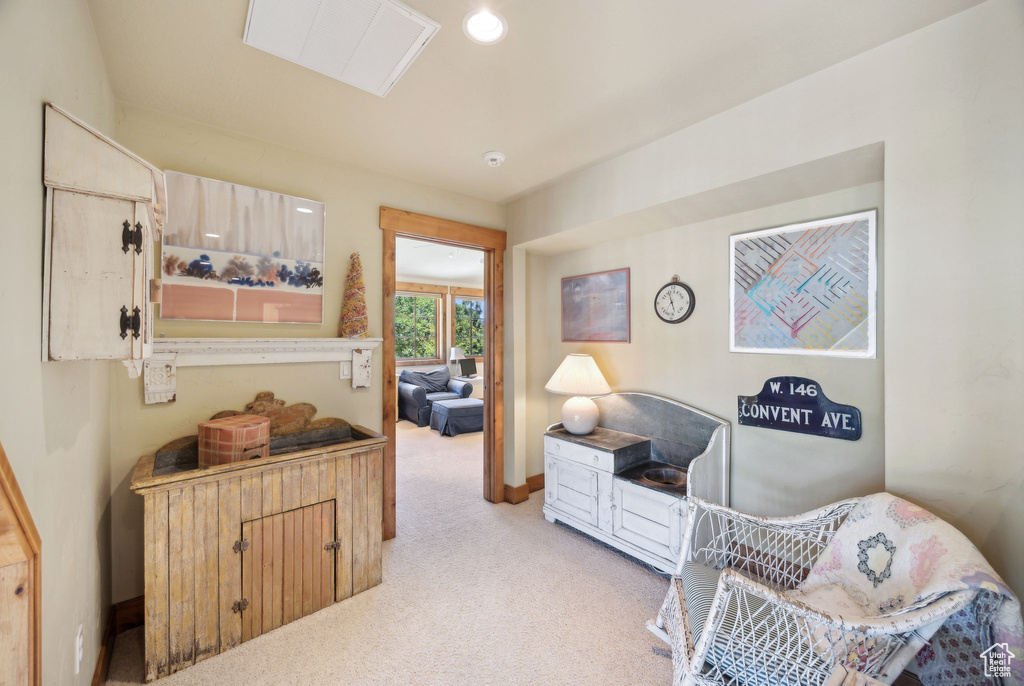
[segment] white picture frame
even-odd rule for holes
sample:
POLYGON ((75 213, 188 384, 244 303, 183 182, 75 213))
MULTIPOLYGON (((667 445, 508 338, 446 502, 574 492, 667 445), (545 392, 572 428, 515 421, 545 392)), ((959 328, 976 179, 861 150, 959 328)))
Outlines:
POLYGON ((877 332, 877 209, 750 232, 730 236, 730 283, 729 350, 737 353, 803 355, 872 359, 876 357, 877 332))

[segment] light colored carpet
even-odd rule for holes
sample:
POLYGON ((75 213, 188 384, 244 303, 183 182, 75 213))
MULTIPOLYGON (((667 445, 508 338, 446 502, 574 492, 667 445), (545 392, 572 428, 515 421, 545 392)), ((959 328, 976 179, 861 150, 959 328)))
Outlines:
MULTIPOLYGON (((398 537, 383 544, 383 584, 160 681, 167 686, 201 684, 238 685, 387 684, 669 684, 672 665, 660 649, 665 646, 643 628, 645 620, 654 616, 667 590, 667 582, 653 572, 564 527, 546 522, 541 514, 543 491, 535 492, 526 503, 492 505, 482 499, 482 433, 446 438, 403 421, 398 424, 397 498, 398 537)), ((142 629, 122 633, 115 642, 108 685, 138 684, 143 674, 142 629)))

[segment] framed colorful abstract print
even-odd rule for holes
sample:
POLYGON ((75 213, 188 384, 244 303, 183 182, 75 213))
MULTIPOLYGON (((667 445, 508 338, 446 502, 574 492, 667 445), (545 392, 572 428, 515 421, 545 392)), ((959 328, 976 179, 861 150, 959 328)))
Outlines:
POLYGON ((244 322, 321 324, 323 319, 323 299, 325 208, 323 203, 217 180, 167 171, 167 217, 162 244, 162 291, 161 318, 244 322))
POLYGON ((616 270, 562 278, 561 283, 561 322, 563 342, 630 342, 630 270, 625 268, 616 270))
POLYGON ((876 210, 731 236, 730 351, 734 352, 874 358, 876 354, 876 299, 877 277, 876 240, 876 210))

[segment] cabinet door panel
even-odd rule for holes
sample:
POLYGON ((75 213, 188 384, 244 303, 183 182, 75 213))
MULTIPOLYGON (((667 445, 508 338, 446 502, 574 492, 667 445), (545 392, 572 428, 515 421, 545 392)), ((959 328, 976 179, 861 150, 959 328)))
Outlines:
POLYGON ((281 559, 275 555, 274 532, 274 522, 282 517, 278 515, 262 519, 262 555, 263 565, 260 571, 261 583, 261 589, 254 589, 254 593, 261 594, 262 622, 260 633, 265 633, 273 629, 274 606, 281 598, 280 593, 275 598, 274 591, 274 570, 281 567, 281 559))
POLYGON ((549 456, 547 460, 547 471, 546 482, 549 478, 546 496, 546 504, 582 521, 596 526, 599 522, 598 507, 599 483, 597 471, 549 456))
MULTIPOLYGON (((283 558, 284 548, 284 514, 279 514, 272 517, 272 552, 275 562, 269 576, 272 589, 272 600, 270 618, 271 629, 275 629, 281 626, 283 622, 283 611, 285 599, 284 574, 284 569, 287 563, 283 558)), ((267 573, 264 573, 266 583, 267 573)))
POLYGON ((613 523, 612 533, 616 537, 667 561, 674 563, 678 553, 680 499, 617 479, 615 479, 613 488, 614 496, 613 523))
POLYGON ((242 640, 248 640, 330 605, 334 599, 335 578, 334 547, 326 547, 335 540, 335 502, 331 500, 242 523, 242 537, 250 542, 241 559, 241 585, 243 598, 249 602, 242 612, 242 640))
MULTIPOLYGON (((263 544, 263 520, 254 520, 252 524, 252 530, 250 540, 250 549, 253 558, 251 587, 246 591, 243 583, 243 596, 248 602, 248 610, 250 614, 251 630, 251 637, 255 638, 262 634, 263 620, 263 571, 267 563, 273 564, 273 560, 265 557, 266 551, 263 544)), ((243 578, 245 570, 243 567, 243 578)))
MULTIPOLYGON (((253 569, 261 563, 257 553, 262 553, 251 545, 253 526, 254 522, 249 521, 242 524, 241 540, 250 542, 249 547, 242 552, 242 598, 247 599, 253 597, 253 569)), ((253 637, 252 630, 252 624, 257 623, 254 619, 255 609, 251 605, 242 612, 242 642, 248 641, 253 637)), ((254 523, 258 526, 258 521, 254 523)))
POLYGON ((335 566, 334 562, 335 554, 333 548, 326 547, 335 540, 335 500, 329 500, 321 504, 321 538, 318 545, 318 553, 320 561, 320 591, 319 608, 328 607, 333 601, 335 588, 334 583, 335 566))
POLYGON ((294 545, 293 546, 296 515, 296 511, 289 511, 282 514, 283 521, 282 544, 283 555, 282 574, 282 624, 291 623, 296 617, 294 611, 295 561, 293 553, 294 545))
POLYGON ((121 307, 125 307, 130 317, 133 306, 134 251, 123 252, 121 236, 124 222, 135 218, 135 202, 98 197, 53 189, 52 223, 50 236, 49 333, 49 358, 55 360, 94 359, 130 359, 134 338, 120 336, 121 307))

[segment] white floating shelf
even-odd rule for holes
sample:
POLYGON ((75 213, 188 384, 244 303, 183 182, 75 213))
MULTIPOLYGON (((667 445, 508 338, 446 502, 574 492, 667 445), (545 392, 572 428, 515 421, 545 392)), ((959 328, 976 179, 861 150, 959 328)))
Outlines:
POLYGON ((352 379, 353 387, 368 387, 370 383, 370 362, 372 353, 382 342, 382 338, 276 338, 254 339, 204 338, 195 339, 177 338, 160 338, 154 340, 152 357, 145 360, 142 369, 145 389, 145 403, 150 404, 172 402, 176 399, 176 367, 257 365, 320 362, 340 362, 340 379, 352 379), (353 359, 358 363, 353 374, 353 359))

